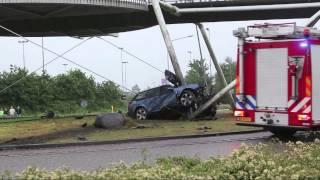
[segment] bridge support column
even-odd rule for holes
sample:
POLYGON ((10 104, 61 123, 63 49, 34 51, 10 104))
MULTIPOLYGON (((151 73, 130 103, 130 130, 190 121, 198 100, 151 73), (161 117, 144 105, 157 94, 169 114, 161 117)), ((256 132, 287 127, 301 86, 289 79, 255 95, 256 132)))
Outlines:
POLYGON ((160 7, 159 0, 152 0, 152 5, 158 22, 164 39, 167 49, 169 55, 172 63, 173 68, 177 77, 178 77, 181 82, 182 86, 186 84, 182 73, 178 62, 177 58, 172 41, 170 37, 170 35, 167 29, 166 24, 162 11, 160 7))
POLYGON ((309 18, 309 21, 306 25, 306 27, 312 27, 319 21, 320 17, 320 9, 318 12, 313 15, 313 16, 309 18))
MULTIPOLYGON (((200 24, 197 24, 200 30, 207 47, 212 60, 218 75, 220 78, 225 88, 228 85, 223 72, 219 64, 215 55, 209 39, 207 35, 203 25, 199 23, 200 24)), ((234 108, 234 100, 231 92, 229 92, 229 102, 232 108, 234 108)))

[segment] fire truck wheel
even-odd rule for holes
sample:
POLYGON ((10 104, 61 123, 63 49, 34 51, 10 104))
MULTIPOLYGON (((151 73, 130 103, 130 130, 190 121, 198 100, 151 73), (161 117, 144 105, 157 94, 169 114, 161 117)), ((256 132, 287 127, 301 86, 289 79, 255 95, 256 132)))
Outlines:
POLYGON ((288 137, 293 136, 296 132, 296 130, 288 129, 267 129, 276 136, 279 137, 288 137))

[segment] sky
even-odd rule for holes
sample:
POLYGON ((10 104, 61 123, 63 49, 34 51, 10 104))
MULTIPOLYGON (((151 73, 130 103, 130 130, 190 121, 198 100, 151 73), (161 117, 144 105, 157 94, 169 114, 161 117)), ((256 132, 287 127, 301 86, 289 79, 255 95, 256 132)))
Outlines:
MULTIPOLYGON (((98 38, 92 38, 75 49, 64 55, 64 57, 76 62, 89 69, 113 81, 118 84, 122 85, 122 60, 129 63, 126 66, 126 81, 123 85, 130 89, 136 84, 142 89, 153 87, 160 85, 163 78, 164 74, 158 71, 125 53, 122 54, 122 59, 121 61, 121 50, 118 49, 98 38)), ((163 71, 168 68, 167 58, 168 58, 166 49, 162 35, 158 26, 131 32, 119 33, 119 37, 110 37, 106 36, 102 37, 149 63, 155 67, 163 71)), ((270 23, 295 22, 299 25, 303 26, 307 21, 307 19, 292 19, 288 20, 277 20, 222 22, 208 23, 204 23, 205 28, 209 29, 208 33, 215 52, 219 62, 223 62, 228 56, 235 60, 237 49, 237 39, 233 36, 232 31, 240 27, 267 22, 270 23)), ((177 25, 168 25, 169 32, 172 39, 193 35, 192 37, 184 38, 173 42, 181 69, 185 76, 190 59, 199 59, 200 55, 195 26, 194 24, 179 24, 177 25)), ((1 58, 0 63, 0 71, 10 71, 10 64, 23 67, 23 52, 22 44, 17 42, 22 38, 10 37, 0 37, 1 58)), ((70 37, 44 37, 44 47, 59 54, 61 54, 84 40, 70 37)), ((29 42, 25 44, 25 54, 26 68, 31 72, 42 66, 42 52, 41 48, 29 42)), ((93 75, 98 82, 105 80, 61 58, 59 58, 44 68, 51 75, 56 75, 72 69, 81 69, 88 75, 93 75)), ((209 66, 211 59, 200 34, 200 37, 203 56, 209 66)), ((55 54, 45 51, 45 63, 57 57, 55 54)), ((32 41, 41 44, 41 38, 27 38, 32 41)), ((215 72, 213 65, 211 73, 215 72)), ((169 70, 173 71, 171 64, 169 70)), ((41 74, 41 70, 36 73, 41 74)))

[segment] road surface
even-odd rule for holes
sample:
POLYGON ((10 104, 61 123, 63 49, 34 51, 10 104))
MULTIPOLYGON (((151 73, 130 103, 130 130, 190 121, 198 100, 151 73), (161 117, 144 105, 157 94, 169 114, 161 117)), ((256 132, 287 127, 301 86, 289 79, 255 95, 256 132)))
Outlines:
POLYGON ((267 132, 260 132, 262 133, 257 133, 238 135, 219 136, 215 137, 195 138, 188 139, 168 140, 150 142, 146 142, 119 144, 113 144, 90 146, 85 146, 69 147, 45 149, 18 150, 2 151, 0 153, 0 172, 7 170, 14 172, 19 172, 29 166, 36 166, 50 170, 64 167, 68 167, 77 170, 93 170, 102 167, 110 167, 122 161, 128 164, 139 161, 144 161, 151 163, 160 157, 177 156, 198 157, 202 159, 207 159, 214 156, 222 156, 230 154, 235 149, 239 148, 242 143, 255 144, 259 142, 267 142, 270 140, 271 134, 267 132))

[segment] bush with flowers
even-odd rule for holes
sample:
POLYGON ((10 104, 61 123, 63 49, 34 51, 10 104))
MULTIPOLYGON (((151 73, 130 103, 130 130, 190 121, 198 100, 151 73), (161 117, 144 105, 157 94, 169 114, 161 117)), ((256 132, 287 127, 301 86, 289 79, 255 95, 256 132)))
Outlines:
POLYGON ((2 179, 58 179, 84 179, 82 180, 110 179, 121 180, 126 179, 130 180, 141 179, 150 180, 154 179, 158 180, 169 179, 180 179, 184 180, 203 179, 257 179, 255 180, 264 179, 274 179, 278 180, 283 179, 320 179, 320 142, 317 138, 313 143, 291 142, 285 144, 279 143, 272 144, 242 145, 241 148, 233 152, 230 156, 218 158, 212 158, 208 160, 201 160, 197 158, 175 157, 159 159, 155 164, 147 165, 144 163, 139 163, 129 166, 122 164, 112 168, 104 169, 99 169, 91 172, 75 171, 68 169, 64 169, 49 171, 32 167, 28 168, 21 173, 11 174, 8 172, 2 175, 2 179))

